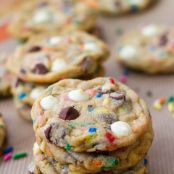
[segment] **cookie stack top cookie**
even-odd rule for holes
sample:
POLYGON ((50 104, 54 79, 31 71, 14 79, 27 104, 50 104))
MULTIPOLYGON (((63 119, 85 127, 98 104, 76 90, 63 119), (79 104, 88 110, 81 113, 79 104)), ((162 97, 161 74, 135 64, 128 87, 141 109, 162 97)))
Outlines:
POLYGON ((70 1, 62 0, 49 0, 51 1, 43 0, 38 0, 36 1, 31 1, 27 3, 23 6, 18 13, 14 14, 14 16, 10 25, 9 29, 12 34, 16 37, 22 39, 26 39, 30 37, 34 34, 40 33, 57 32, 55 33, 61 32, 65 32, 75 30, 88 30, 95 26, 96 19, 96 15, 95 14, 92 10, 91 6, 89 3, 88 5, 79 0, 68 0, 70 1))
POLYGON ((43 95, 35 103, 32 111, 32 115, 34 122, 34 126, 35 130, 42 129, 45 135, 45 138, 50 142, 64 148, 70 143, 72 151, 82 152, 107 151, 113 151, 123 147, 128 146, 137 141, 137 140, 148 128, 150 120, 150 116, 146 105, 142 99, 140 99, 136 93, 127 87, 111 78, 98 78, 89 81, 73 80, 63 80, 49 87, 43 95))
POLYGON ((27 43, 22 45, 17 48, 14 54, 8 63, 8 68, 21 79, 25 81, 39 83, 52 83, 64 78, 76 78, 81 76, 85 76, 94 73, 103 61, 106 60, 109 54, 109 50, 105 43, 101 41, 95 37, 84 32, 77 31, 79 32, 71 32, 66 34, 60 35, 47 35, 35 37, 30 39, 27 43))
POLYGON ((174 31, 172 27, 170 27, 159 25, 152 24, 131 31, 125 34, 120 40, 117 53, 117 60, 123 64, 133 69, 139 70, 150 74, 165 73, 173 73, 174 71, 174 58, 173 60, 174 54, 174 31))
MULTIPOLYGON (((98 173, 104 171, 115 171, 119 172, 123 171, 127 171, 129 167, 134 167, 143 159, 151 145, 153 134, 150 115, 145 103, 134 91, 112 78, 96 78, 96 79, 85 81, 69 79, 63 80, 47 88, 47 90, 38 98, 34 104, 31 112, 32 116, 37 143, 34 152, 36 159, 36 164, 41 164, 38 160, 38 153, 41 153, 46 161, 51 158, 58 162, 63 167, 68 166, 68 170, 72 172, 79 171, 82 173, 98 173)), ((63 172, 60 169, 59 173, 63 172)))

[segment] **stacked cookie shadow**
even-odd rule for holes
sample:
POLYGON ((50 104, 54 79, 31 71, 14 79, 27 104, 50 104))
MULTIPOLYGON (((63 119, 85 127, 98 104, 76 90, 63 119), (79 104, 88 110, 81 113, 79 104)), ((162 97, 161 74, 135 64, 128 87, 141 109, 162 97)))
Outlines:
POLYGON ((33 149, 34 151, 34 164, 29 166, 29 172, 37 174, 80 174, 99 173, 128 174, 145 174, 147 171, 144 159, 151 145, 153 138, 153 133, 151 119, 150 115, 145 103, 134 91, 112 78, 94 78, 96 79, 85 81, 83 80, 69 79, 62 80, 47 88, 43 94, 37 99, 33 106, 31 114, 32 114, 33 124, 36 138, 36 142, 33 149))
POLYGON ((31 120, 30 112, 33 102, 37 99, 47 86, 62 79, 69 78, 91 79, 92 78, 104 75, 104 69, 102 66, 102 62, 108 58, 109 52, 108 47, 101 41, 95 37, 84 32, 80 31, 73 31, 65 34, 47 34, 35 36, 31 37, 25 44, 18 46, 15 52, 9 60, 7 65, 9 70, 16 76, 16 80, 13 84, 12 90, 14 98, 14 102, 18 112, 23 117, 28 120, 31 120))

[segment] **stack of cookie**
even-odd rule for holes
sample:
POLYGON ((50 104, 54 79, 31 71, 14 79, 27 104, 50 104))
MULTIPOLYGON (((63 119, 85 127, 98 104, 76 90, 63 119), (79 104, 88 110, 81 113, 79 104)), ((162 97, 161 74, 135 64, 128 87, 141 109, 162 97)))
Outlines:
POLYGON ((6 126, 2 115, 0 112, 0 153, 1 155, 1 151, 3 147, 5 141, 6 133, 6 126))
POLYGON ((34 125, 34 129, 36 137, 36 142, 34 146, 34 158, 35 166, 30 167, 29 169, 32 174, 74 174, 110 173, 117 174, 145 174, 147 170, 143 161, 151 145, 153 138, 153 132, 150 114, 144 101, 133 91, 131 89, 112 78, 96 78, 96 79, 85 81, 73 79, 68 79, 62 80, 47 88, 42 95, 38 98, 34 104, 31 112, 34 125))
POLYGON ((104 70, 102 66, 102 62, 106 60, 109 54, 109 50, 105 43, 104 43, 95 37, 91 35, 81 31, 74 31, 64 34, 47 34, 34 36, 30 38, 28 42, 18 47, 13 55, 9 59, 7 66, 10 71, 16 76, 16 80, 13 84, 12 90, 14 97, 15 104, 19 114, 28 120, 31 120, 30 114, 30 110, 33 103, 35 99, 37 99, 47 86, 62 79, 68 78, 72 78, 89 79, 99 76, 103 76, 104 70))

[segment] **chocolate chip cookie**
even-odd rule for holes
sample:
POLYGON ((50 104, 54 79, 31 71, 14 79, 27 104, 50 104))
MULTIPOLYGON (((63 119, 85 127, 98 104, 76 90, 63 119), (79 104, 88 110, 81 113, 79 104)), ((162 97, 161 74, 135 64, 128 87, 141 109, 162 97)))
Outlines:
POLYGON ((71 32, 67 34, 59 35, 44 35, 38 36, 31 38, 29 42, 18 47, 14 54, 11 57, 8 62, 8 67, 11 72, 24 81, 38 83, 52 83, 65 78, 78 78, 82 76, 86 76, 93 75, 98 69, 102 62, 106 60, 109 54, 109 50, 105 43, 95 37, 84 32, 71 32))
POLYGON ((168 27, 160 25, 156 25, 154 24, 152 25, 148 25, 129 32, 124 35, 121 39, 118 46, 116 58, 120 62, 124 65, 132 69, 133 69, 145 72, 151 74, 155 74, 174 73, 174 58, 173 60, 174 54, 174 31, 172 27, 168 27))
POLYGON ((32 112, 32 116, 34 123, 34 127, 35 131, 44 131, 46 140, 58 146, 65 149, 70 146, 72 151, 79 152, 111 151, 113 151, 133 144, 146 132, 151 121, 149 112, 143 100, 139 98, 135 92, 112 78, 97 78, 89 81, 73 80, 69 79, 63 80, 48 88, 35 103, 32 112))
POLYGON ((43 33, 55 32, 60 33, 75 30, 89 30, 95 26, 96 20, 96 15, 94 11, 92 9, 90 5, 85 4, 81 1, 77 0, 53 0, 49 1, 45 0, 38 0, 36 1, 32 1, 26 2, 24 6, 17 12, 13 15, 13 18, 10 25, 9 30, 13 36, 14 35, 17 38, 22 39, 26 39, 30 37, 34 34, 43 33))

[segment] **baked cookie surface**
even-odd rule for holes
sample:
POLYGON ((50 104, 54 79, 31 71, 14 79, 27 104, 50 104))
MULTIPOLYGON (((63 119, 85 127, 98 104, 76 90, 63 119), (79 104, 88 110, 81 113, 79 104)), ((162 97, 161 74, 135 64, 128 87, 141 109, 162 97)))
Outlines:
POLYGON ((116 57, 119 62, 128 67, 133 69, 142 71, 151 74, 173 73, 174 71, 174 32, 173 28, 159 25, 149 25, 142 28, 137 29, 129 32, 122 37, 119 43, 119 47, 118 48, 116 57))
POLYGON ((6 55, 2 55, 4 54, 0 55, 0 98, 3 97, 9 96, 11 93, 11 86, 10 82, 11 80, 11 76, 9 72, 7 70, 5 66, 7 59, 6 55))
POLYGON ((65 78, 77 78, 83 76, 93 75, 97 70, 100 63, 107 59, 109 54, 109 50, 105 43, 101 41, 95 37, 84 32, 69 32, 71 33, 60 35, 48 35, 48 38, 46 35, 42 36, 36 36, 29 41, 25 44, 18 47, 16 51, 9 60, 8 65, 8 69, 17 76, 21 79, 25 81, 39 83, 52 83, 65 78))
POLYGON ((5 141, 6 133, 6 126, 2 115, 0 112, 0 151, 3 146, 5 141))
POLYGON ((133 144, 148 130, 149 124, 151 121, 149 112, 143 100, 139 98, 135 92, 112 78, 97 78, 89 81, 73 80, 69 79, 61 81, 49 87, 35 103, 32 110, 32 116, 34 124, 34 128, 36 132, 39 131, 44 132, 45 138, 49 142, 53 143, 57 146, 65 149, 70 146, 72 151, 79 152, 111 151, 113 151, 133 144))
POLYGON ((17 12, 15 13, 10 25, 9 30, 15 37, 22 39, 26 39, 30 37, 34 34, 40 33, 55 32, 60 32, 58 33, 65 32, 75 30, 88 30, 95 26, 96 21, 96 17, 95 13, 91 10, 90 3, 89 5, 85 4, 81 1, 77 0, 49 0, 51 1, 43 0, 40 0, 36 1, 31 1, 27 3, 23 6, 17 14, 17 12))

